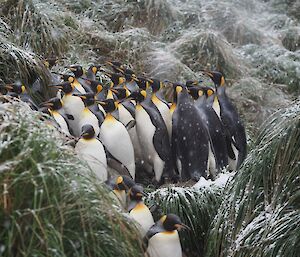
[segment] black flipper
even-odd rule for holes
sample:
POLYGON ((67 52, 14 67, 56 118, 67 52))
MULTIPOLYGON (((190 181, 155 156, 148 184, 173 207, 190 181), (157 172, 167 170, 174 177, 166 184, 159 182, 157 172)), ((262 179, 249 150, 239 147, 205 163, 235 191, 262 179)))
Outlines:
POLYGON ((134 120, 132 120, 128 122, 125 127, 127 130, 127 131, 134 127, 136 125, 136 121, 134 120))

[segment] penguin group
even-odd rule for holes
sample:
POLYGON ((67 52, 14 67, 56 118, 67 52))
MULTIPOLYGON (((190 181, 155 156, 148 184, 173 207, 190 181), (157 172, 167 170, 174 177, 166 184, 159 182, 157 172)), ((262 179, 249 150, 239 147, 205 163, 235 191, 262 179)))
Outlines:
POLYGON ((233 104, 226 93, 225 80, 222 73, 215 71, 202 71, 204 76, 210 78, 212 83, 205 83, 195 80, 191 80, 184 83, 172 82, 164 82, 157 79, 140 76, 127 66, 119 62, 109 61, 100 65, 91 65, 86 71, 81 65, 71 65, 66 68, 70 71, 64 74, 52 72, 52 81, 48 88, 54 89, 56 96, 37 106, 28 94, 26 86, 19 82, 3 85, 1 92, 18 98, 28 103, 32 109, 44 112, 51 116, 54 126, 58 127, 61 132, 76 139, 75 151, 81 159, 87 162, 90 168, 100 181, 105 181, 114 175, 125 175, 130 177, 134 180, 141 175, 141 170, 152 178, 152 184, 159 185, 168 182, 175 182, 192 180, 197 182, 201 177, 215 179, 219 172, 226 168, 234 172, 239 168, 246 156, 246 138, 245 129, 233 104), (172 88, 173 98, 171 102, 167 101, 163 94, 164 88, 172 88))
MULTIPOLYGON (((152 184, 157 186, 167 182, 178 182, 192 180, 196 182, 202 177, 214 180, 224 168, 234 172, 239 168, 246 156, 246 138, 245 129, 233 104, 226 93, 225 80, 223 74, 217 71, 201 71, 213 83, 205 83, 199 80, 190 80, 183 83, 166 81, 140 76, 127 66, 119 62, 109 61, 100 65, 91 65, 86 71, 81 65, 71 65, 66 68, 70 71, 63 74, 52 72, 52 82, 48 85, 55 96, 37 105, 28 92, 30 88, 19 82, 12 83, 0 86, 0 92, 25 102, 34 110, 43 113, 50 125, 55 127, 64 135, 75 140, 75 151, 79 158, 88 164, 89 168, 100 182, 105 182, 110 194, 136 223, 140 235, 143 239, 145 254, 150 257, 183 257, 178 230, 187 228, 175 214, 163 215, 156 223, 150 210, 143 201, 145 194, 142 186, 136 183, 139 177, 148 174, 152 180, 152 184), (172 89, 172 102, 168 101, 164 96, 164 89, 172 89)), ((52 67, 56 63, 48 62, 46 67, 52 67)))
POLYGON ((158 221, 154 222, 152 214, 150 210, 143 201, 143 197, 145 194, 142 186, 134 182, 130 177, 124 175, 122 176, 115 176, 108 179, 105 183, 112 195, 127 212, 132 220, 136 223, 140 236, 143 242, 143 247, 145 252, 145 256, 154 257, 169 257, 171 252, 174 257, 182 257, 183 255, 180 241, 178 231, 182 229, 189 229, 189 227, 184 224, 177 215, 173 214, 162 215, 162 216, 158 221))

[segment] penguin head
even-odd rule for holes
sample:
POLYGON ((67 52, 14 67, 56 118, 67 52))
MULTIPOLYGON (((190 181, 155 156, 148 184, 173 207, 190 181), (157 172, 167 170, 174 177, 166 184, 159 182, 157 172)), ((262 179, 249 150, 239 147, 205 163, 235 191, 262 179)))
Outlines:
POLYGON ((123 74, 123 69, 125 68, 123 64, 121 62, 115 61, 108 61, 104 64, 110 67, 115 71, 113 72, 122 72, 123 74))
POLYGON ((129 91, 125 88, 117 87, 119 88, 112 88, 111 91, 116 95, 119 100, 125 99, 126 98, 130 95, 129 91))
POLYGON ((134 73, 129 73, 134 71, 132 71, 127 69, 123 72, 125 72, 124 75, 125 78, 127 82, 134 82, 132 81, 138 82, 138 79, 134 73))
POLYGON ((107 113, 110 113, 114 111, 118 108, 118 102, 113 100, 114 99, 107 99, 103 101, 97 101, 103 108, 107 113))
POLYGON ((187 88, 197 86, 199 83, 199 81, 193 80, 187 80, 186 82, 186 86, 187 88))
POLYGON ((204 92, 202 88, 198 87, 189 87, 188 90, 189 94, 193 97, 194 100, 196 100, 201 96, 205 93, 204 92))
POLYGON ((143 187, 140 185, 135 184, 135 185, 131 187, 129 191, 129 195, 130 199, 138 201, 141 201, 143 196, 145 196, 145 194, 143 190, 143 187))
POLYGON ((129 191, 135 184, 135 183, 132 178, 128 177, 130 176, 123 175, 122 176, 118 176, 115 180, 115 184, 114 189, 117 190, 122 190, 129 191))
POLYGON ((148 79, 148 83, 149 82, 152 89, 152 92, 155 93, 159 91, 163 86, 163 83, 160 81, 156 79, 148 79))
POLYGON ((76 78, 77 78, 81 77, 84 73, 83 69, 81 65, 71 65, 67 67, 74 73, 74 74, 76 78))
POLYGON ((55 87, 62 90, 65 94, 69 94, 73 92, 74 88, 72 84, 69 82, 63 82, 65 83, 56 84, 52 84, 48 85, 51 87, 55 87))
POLYGON ((139 88, 143 90, 146 90, 150 85, 150 83, 146 78, 140 77, 137 78, 138 81, 136 81, 139 88))
POLYGON ((112 83, 111 87, 116 86, 122 84, 126 82, 126 79, 123 74, 117 73, 113 73, 105 72, 105 75, 109 77, 110 78, 112 83))
POLYGON ((63 80, 63 81, 67 82, 72 83, 75 81, 75 77, 71 75, 67 74, 62 74, 61 76, 63 80))
POLYGON ((83 126, 82 126, 81 130, 81 134, 80 137, 86 139, 91 139, 95 137, 95 131, 92 125, 88 124, 87 124, 83 126))
POLYGON ((19 95, 26 92, 26 89, 25 85, 24 85, 20 82, 15 82, 17 83, 7 84, 4 86, 5 89, 18 95, 19 95))
POLYGON ((135 100, 140 103, 141 101, 142 103, 145 99, 147 95, 146 91, 144 90, 139 89, 138 91, 135 91, 130 94, 128 98, 131 98, 135 100))
POLYGON ((217 87, 222 86, 226 85, 225 84, 225 80, 224 76, 221 72, 217 71, 203 71, 205 75, 209 76, 217 87))
POLYGON ((184 86, 182 83, 176 82, 177 83, 172 83, 173 91, 173 102, 175 103, 177 102, 177 98, 178 94, 179 94, 183 91, 186 90, 185 84, 184 86))
POLYGON ((47 107, 51 110, 59 110, 61 109, 63 105, 61 99, 57 97, 55 97, 48 100, 48 101, 41 104, 42 106, 47 107))
POLYGON ((91 65, 88 70, 92 71, 92 73, 96 75, 97 72, 101 69, 101 65, 91 65))
POLYGON ((84 94, 74 94, 72 95, 77 96, 81 98, 86 108, 87 107, 93 105, 95 102, 95 97, 94 93, 86 93, 84 94))
POLYGON ((89 85, 92 90, 96 95, 100 93, 103 89, 103 85, 99 82, 101 81, 93 80, 85 79, 87 84, 89 85))
POLYGON ((44 65, 49 69, 50 69, 58 63, 58 58, 56 57, 49 57, 50 58, 46 58, 44 61, 44 65))
POLYGON ((178 216, 174 214, 166 214, 168 215, 164 215, 160 220, 165 230, 170 231, 179 230, 183 228, 187 228, 189 227, 184 224, 183 224, 178 216))

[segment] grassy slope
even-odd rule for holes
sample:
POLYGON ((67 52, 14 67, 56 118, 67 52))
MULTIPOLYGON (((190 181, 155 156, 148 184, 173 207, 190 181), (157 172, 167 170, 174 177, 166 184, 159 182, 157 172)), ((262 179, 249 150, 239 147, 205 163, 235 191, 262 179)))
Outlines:
POLYGON ((141 245, 135 229, 109 197, 106 190, 92 176, 88 168, 77 159, 72 148, 68 146, 57 130, 39 119, 41 114, 32 112, 27 106, 21 103, 0 104, 0 215, 1 224, 0 235, 0 256, 99 256, 103 257, 118 256, 131 257, 142 256, 141 245))

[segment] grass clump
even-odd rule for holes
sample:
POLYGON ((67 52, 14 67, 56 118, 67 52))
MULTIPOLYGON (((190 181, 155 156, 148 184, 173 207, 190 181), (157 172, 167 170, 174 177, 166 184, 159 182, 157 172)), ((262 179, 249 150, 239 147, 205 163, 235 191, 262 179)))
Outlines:
POLYGON ((106 190, 94 177, 86 165, 77 159, 73 150, 55 128, 48 122, 39 120, 44 118, 38 113, 31 111, 26 104, 19 102, 0 103, 0 221, 1 226, 0 233, 0 256, 95 256, 108 257, 122 256, 130 257, 143 256, 138 234, 135 228, 116 206, 106 190))
POLYGON ((216 214, 221 203, 223 187, 212 186, 211 186, 197 188, 193 187, 175 187, 161 188, 151 193, 148 197, 147 202, 149 206, 156 205, 160 207, 154 212, 155 220, 157 220, 164 214, 173 213, 179 216, 183 222, 190 227, 190 230, 185 230, 180 232, 180 237, 183 249, 187 256, 202 256, 207 240, 210 224, 216 214))
POLYGON ((260 256, 269 257, 273 256, 282 257, 286 256, 293 257, 299 256, 300 244, 299 224, 300 220, 300 189, 299 185, 300 159, 300 102, 296 101, 292 106, 273 115, 266 121, 261 129, 254 148, 249 154, 242 167, 228 186, 224 196, 224 200, 214 221, 207 249, 207 257, 232 257, 249 257, 260 256))

